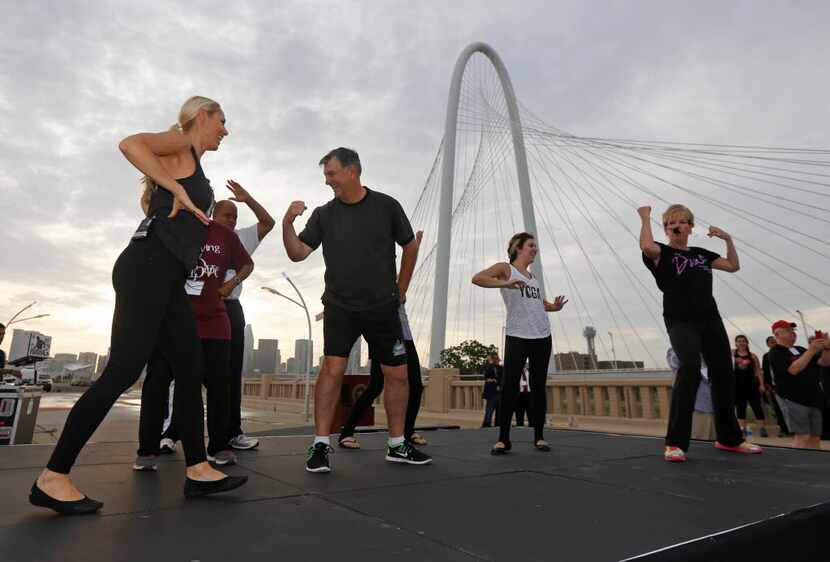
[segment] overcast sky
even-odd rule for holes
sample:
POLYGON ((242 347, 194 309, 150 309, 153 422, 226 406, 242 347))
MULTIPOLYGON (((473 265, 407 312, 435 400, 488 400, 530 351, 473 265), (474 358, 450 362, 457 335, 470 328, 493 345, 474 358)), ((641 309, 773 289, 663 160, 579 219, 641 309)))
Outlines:
MULTIPOLYGON (((364 163, 364 182, 397 197, 409 212, 413 209, 441 139, 450 74, 458 53, 471 41, 485 41, 501 53, 521 102, 548 123, 582 135, 783 146, 830 147, 827 131, 830 84, 827 75, 829 5, 824 2, 695 2, 686 4, 660 2, 222 2, 24 2, 5 5, 0 40, 0 295, 0 320, 4 321, 23 305, 37 299, 33 313, 49 313, 51 317, 21 326, 53 335, 53 352, 107 351, 114 296, 111 285, 111 267, 140 219, 138 174, 117 151, 118 140, 134 132, 165 130, 175 119, 181 103, 193 93, 211 97, 223 104, 230 134, 218 152, 205 155, 203 166, 219 195, 228 177, 241 182, 279 221, 290 200, 304 199, 311 208, 331 198, 316 162, 330 148, 341 145, 356 147, 364 163)), ((318 254, 302 265, 288 262, 277 231, 255 253, 256 270, 242 294, 247 317, 257 338, 279 338, 284 359, 293 354, 295 338, 306 337, 303 311, 259 290, 263 284, 286 288, 278 274, 288 271, 316 312, 321 309, 322 261, 318 254)), ((814 322, 830 323, 828 311, 813 307, 814 322)), ((240 226, 253 223, 253 214, 240 208, 240 226)), ((315 355, 319 355, 323 332, 317 323, 315 355)))

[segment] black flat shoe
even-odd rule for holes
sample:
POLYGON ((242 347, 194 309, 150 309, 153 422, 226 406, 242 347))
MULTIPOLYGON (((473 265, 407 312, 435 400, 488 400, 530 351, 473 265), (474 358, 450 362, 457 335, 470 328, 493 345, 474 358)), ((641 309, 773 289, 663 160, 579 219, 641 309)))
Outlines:
POLYGON ((214 481, 199 481, 186 478, 184 489, 184 493, 185 497, 190 498, 203 496, 230 491, 240 487, 248 481, 248 476, 228 476, 225 478, 214 481))
POLYGON ((65 515, 78 515, 95 513, 102 508, 103 503, 86 497, 80 500, 70 501, 63 501, 55 499, 44 492, 39 488, 35 482, 31 489, 29 499, 30 503, 35 506, 51 509, 60 514, 65 515))
POLYGON ((537 451, 544 452, 549 452, 551 451, 551 447, 547 444, 538 444, 538 443, 534 445, 534 446, 537 451))

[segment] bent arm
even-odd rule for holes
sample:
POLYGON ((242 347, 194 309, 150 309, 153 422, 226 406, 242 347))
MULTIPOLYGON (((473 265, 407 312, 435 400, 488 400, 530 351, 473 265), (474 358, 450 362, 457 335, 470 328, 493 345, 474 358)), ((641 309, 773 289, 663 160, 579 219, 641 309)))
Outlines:
POLYGON ((815 350, 807 348, 807 351, 796 360, 790 364, 789 368, 787 369, 789 374, 794 375, 798 374, 808 367, 810 363, 815 355, 815 350))
POLYGON ((716 259, 711 264, 712 268, 732 273, 737 272, 740 268, 739 258, 733 241, 731 235, 724 238, 727 248, 727 256, 716 259))
POLYGON ((417 260, 419 249, 419 245, 414 237, 410 242, 406 244, 403 248, 399 273, 398 278, 398 285, 402 299, 405 298, 406 293, 412 277, 417 260))
POLYGON ((141 133, 127 137, 119 143, 119 148, 127 160, 141 172, 154 180, 156 184, 168 190, 175 196, 186 195, 184 189, 165 169, 159 157, 180 152, 190 146, 190 139, 176 130, 162 133, 141 133))
POLYGON ((283 240, 287 255, 291 261, 296 262, 303 261, 314 250, 301 241, 296 232, 292 221, 283 220, 283 240))
POLYGON ((250 196, 249 200, 245 202, 257 218, 257 231, 258 239, 261 241, 268 235, 275 226, 275 221, 265 208, 252 196, 250 196))
POLYGON ((508 266, 504 263, 497 263, 484 270, 481 271, 474 275, 471 282, 476 285, 485 288, 498 288, 505 287, 507 282, 510 278, 508 266))

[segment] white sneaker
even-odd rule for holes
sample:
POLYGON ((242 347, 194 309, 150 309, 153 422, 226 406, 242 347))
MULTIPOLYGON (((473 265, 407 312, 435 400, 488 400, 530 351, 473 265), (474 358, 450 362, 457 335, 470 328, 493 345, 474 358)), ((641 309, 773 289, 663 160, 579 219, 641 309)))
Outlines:
POLYGON ((256 448, 259 444, 259 440, 255 438, 249 437, 243 434, 241 434, 236 436, 230 440, 230 445, 233 449, 240 450, 248 450, 256 448))
POLYGON ((163 438, 160 442, 160 450, 161 454, 171 454, 175 453, 176 447, 176 442, 171 439, 167 438, 163 438))

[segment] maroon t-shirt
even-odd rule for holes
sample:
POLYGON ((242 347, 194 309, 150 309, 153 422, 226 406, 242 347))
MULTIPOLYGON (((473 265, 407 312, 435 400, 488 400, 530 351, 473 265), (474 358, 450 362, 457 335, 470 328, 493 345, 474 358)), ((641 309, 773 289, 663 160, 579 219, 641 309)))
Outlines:
POLYGON ((224 282, 226 271, 231 268, 239 271, 242 267, 253 263, 248 253, 242 245, 237 235, 232 230, 212 221, 208 228, 205 242, 201 250, 201 256, 196 266, 190 273, 185 285, 186 291, 190 297, 193 311, 197 321, 199 338, 207 339, 229 340, 231 336, 230 323, 223 300, 218 291, 224 282))

